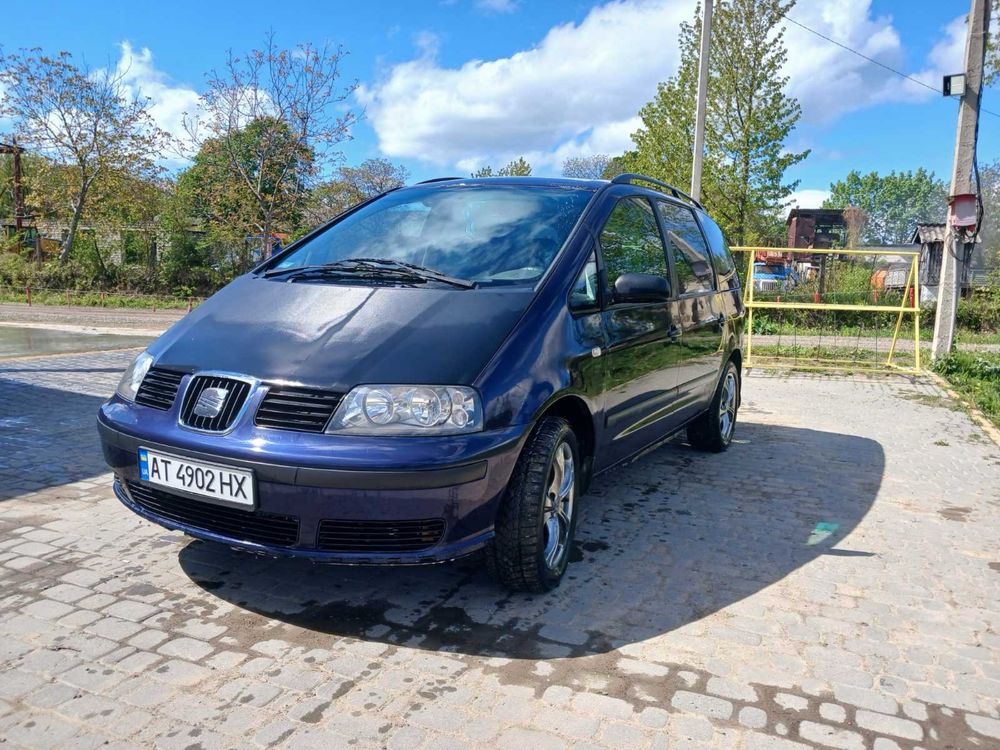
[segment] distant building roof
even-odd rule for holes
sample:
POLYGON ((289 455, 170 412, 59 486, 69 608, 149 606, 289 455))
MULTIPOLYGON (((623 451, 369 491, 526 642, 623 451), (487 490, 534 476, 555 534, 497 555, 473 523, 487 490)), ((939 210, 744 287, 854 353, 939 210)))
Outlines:
MULTIPOLYGON (((911 239, 911 243, 916 244, 921 244, 944 243, 947 231, 947 224, 943 223, 918 223, 911 239)), ((977 235, 976 242, 978 243, 982 241, 977 235)))
POLYGON ((812 218, 822 222, 833 222, 842 223, 844 220, 844 209, 817 208, 815 209, 794 207, 790 210, 786 220, 786 225, 796 218, 812 218))

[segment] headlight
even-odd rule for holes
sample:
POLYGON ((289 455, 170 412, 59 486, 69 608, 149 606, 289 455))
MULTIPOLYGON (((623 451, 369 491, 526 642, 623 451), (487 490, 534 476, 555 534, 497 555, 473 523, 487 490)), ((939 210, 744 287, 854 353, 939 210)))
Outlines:
POLYGON ((117 387, 116 391, 119 396, 129 401, 134 401, 137 392, 143 379, 153 363, 153 358, 148 352, 144 352, 139 355, 136 358, 124 373, 117 387))
POLYGON ((327 430, 332 433, 362 435, 444 435, 480 431, 482 427, 482 414, 478 395, 474 389, 462 386, 382 385, 368 385, 354 388, 341 402, 327 430))

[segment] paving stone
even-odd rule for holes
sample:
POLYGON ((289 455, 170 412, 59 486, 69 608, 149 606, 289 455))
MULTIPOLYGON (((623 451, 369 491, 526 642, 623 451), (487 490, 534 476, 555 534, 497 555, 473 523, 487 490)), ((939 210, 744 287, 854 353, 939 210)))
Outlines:
POLYGON ((819 705, 819 712, 821 717, 828 721, 843 723, 846 719, 846 712, 845 708, 839 705, 825 702, 819 705))
POLYGON ((727 698, 744 701, 753 702, 758 700, 758 696, 756 691, 753 687, 717 677, 713 677, 708 680, 707 687, 707 692, 727 698))
POLYGON ((156 614, 160 611, 155 607, 141 602, 137 602, 129 600, 120 600, 102 610, 108 615, 135 622, 140 622, 156 614))
POLYGON ((881 713, 895 714, 898 710, 898 703, 894 698, 874 691, 847 685, 834 685, 834 696, 840 701, 858 707, 881 713))
POLYGON ((565 742, 553 735, 546 733, 520 728, 512 728, 501 734, 498 745, 501 750, 524 750, 524 748, 533 748, 533 750, 561 750, 566 747, 565 742))
POLYGON ((799 726, 799 733, 803 739, 826 746, 846 750, 865 750, 866 744, 862 736, 856 732, 845 729, 803 720, 799 726))
POLYGON ((856 714, 856 721, 859 726, 883 734, 887 734, 913 740, 923 740, 924 733, 920 725, 913 721, 897 717, 888 716, 868 711, 859 710, 856 714))
POLYGON ((174 656, 196 662, 199 662, 215 650, 211 645, 199 640, 184 637, 171 640, 165 643, 157 649, 158 652, 167 656, 174 656))
POLYGON ((801 696, 792 695, 787 693, 777 693, 774 699, 777 704, 785 709, 799 712, 807 710, 809 705, 808 699, 801 696))
POLYGON ((765 711, 755 707, 747 706, 740 709, 738 716, 739 723, 747 727, 754 729, 759 729, 765 727, 767 723, 767 715, 765 711))
POLYGON ((1000 720, 994 718, 972 714, 966 714, 965 719, 969 727, 979 734, 992 738, 1000 740, 1000 720))
POLYGON ((628 719, 633 716, 633 709, 627 702, 620 699, 588 692, 577 694, 573 701, 574 709, 584 714, 594 714, 611 718, 628 719))
POLYGON ((698 714, 717 719, 729 719, 733 711, 733 705, 729 701, 718 698, 685 691, 676 691, 670 704, 676 709, 698 714))

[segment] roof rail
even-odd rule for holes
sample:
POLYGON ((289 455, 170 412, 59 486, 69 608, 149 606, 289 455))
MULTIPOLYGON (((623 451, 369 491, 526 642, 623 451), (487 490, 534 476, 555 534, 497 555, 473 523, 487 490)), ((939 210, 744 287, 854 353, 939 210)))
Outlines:
POLYGON ((704 210, 703 205, 689 195, 670 184, 642 174, 634 173, 624 173, 618 175, 610 181, 614 184, 631 184, 637 182, 646 182, 663 188, 675 197, 679 199, 687 201, 700 209, 704 210))
POLYGON ((450 177, 441 177, 433 178, 421 181, 415 184, 427 184, 446 181, 464 179, 461 177, 448 176, 450 177))

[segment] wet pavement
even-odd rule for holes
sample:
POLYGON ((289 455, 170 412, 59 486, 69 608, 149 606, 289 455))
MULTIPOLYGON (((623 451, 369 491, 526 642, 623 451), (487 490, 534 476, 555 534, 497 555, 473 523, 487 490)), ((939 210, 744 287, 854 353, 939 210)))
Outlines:
POLYGON ((0 360, 18 357, 37 355, 103 351, 144 347, 152 340, 150 336, 122 335, 53 329, 40 327, 0 326, 0 360))

